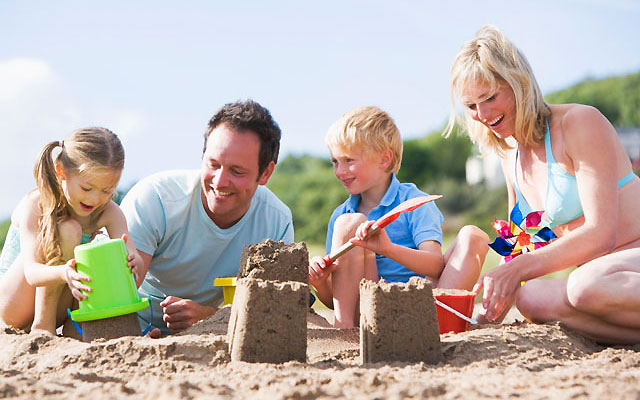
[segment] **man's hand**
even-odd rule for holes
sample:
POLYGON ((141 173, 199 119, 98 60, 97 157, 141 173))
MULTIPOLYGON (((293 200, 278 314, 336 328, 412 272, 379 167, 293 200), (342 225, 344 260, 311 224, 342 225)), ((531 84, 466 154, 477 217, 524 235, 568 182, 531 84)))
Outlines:
POLYGON ((210 316, 216 313, 218 308, 205 306, 189 299, 184 299, 173 296, 167 296, 160 304, 163 309, 163 320, 173 332, 179 332, 188 328, 197 322, 210 316))

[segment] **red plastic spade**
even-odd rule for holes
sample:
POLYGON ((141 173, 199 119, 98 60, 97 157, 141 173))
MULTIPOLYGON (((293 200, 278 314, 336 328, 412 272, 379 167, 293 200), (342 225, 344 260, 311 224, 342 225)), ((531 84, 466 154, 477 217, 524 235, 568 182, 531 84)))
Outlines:
MULTIPOLYGON (((430 195, 426 196, 418 197, 407 200, 400 204, 376 221, 368 231, 365 239, 377 233, 381 229, 385 227, 398 218, 400 214, 411 211, 427 203, 438 199, 442 197, 442 195, 430 195)), ((323 258, 327 267, 331 265, 335 260, 346 253, 354 247, 355 245, 348 241, 346 243, 328 255, 323 258)))

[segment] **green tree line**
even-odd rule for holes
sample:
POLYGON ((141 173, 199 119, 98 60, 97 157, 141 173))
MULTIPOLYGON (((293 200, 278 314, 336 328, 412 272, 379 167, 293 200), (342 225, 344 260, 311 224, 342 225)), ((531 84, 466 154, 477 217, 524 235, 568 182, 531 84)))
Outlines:
MULTIPOLYGON (((444 195, 437 203, 445 217, 444 234, 456 232, 463 224, 475 224, 492 234, 493 216, 507 218, 507 203, 506 188, 488 189, 482 185, 467 185, 465 178, 465 163, 473 151, 472 145, 466 136, 454 133, 448 140, 441 137, 439 130, 418 138, 405 141, 402 165, 397 177, 403 182, 412 182, 427 193, 444 195)), ((306 155, 288 155, 279 162, 268 186, 292 209, 297 240, 315 244, 324 244, 328 220, 332 211, 348 197, 346 191, 334 176, 331 163, 328 159, 306 155)), ((566 89, 549 94, 545 99, 549 103, 578 103, 591 105, 599 109, 616 127, 640 127, 640 71, 632 74, 601 79, 586 79, 566 89)), ((0 222, 0 246, 4 244, 10 221, 0 222)), ((119 193, 118 201, 126 191, 122 189, 119 193)))

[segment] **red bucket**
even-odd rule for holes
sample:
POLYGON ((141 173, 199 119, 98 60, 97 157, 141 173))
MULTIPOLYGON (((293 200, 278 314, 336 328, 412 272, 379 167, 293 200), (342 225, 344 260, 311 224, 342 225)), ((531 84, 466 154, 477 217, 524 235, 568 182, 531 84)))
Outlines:
MULTIPOLYGON (((457 333, 463 332, 469 329, 470 323, 457 316, 451 312, 436 304, 438 322, 439 326, 439 333, 441 334, 450 332, 457 333)), ((471 318, 473 313, 475 294, 471 293, 464 295, 440 294, 435 295, 436 299, 463 314, 471 318)))

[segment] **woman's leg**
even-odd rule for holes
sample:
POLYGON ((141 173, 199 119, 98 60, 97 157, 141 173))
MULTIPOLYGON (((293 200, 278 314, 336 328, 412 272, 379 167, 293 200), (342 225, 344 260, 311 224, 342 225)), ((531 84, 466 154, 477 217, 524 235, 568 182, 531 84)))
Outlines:
MULTIPOLYGON (((378 279, 374 253, 357 246, 335 261, 336 268, 331 277, 333 296, 333 305, 335 317, 334 326, 338 328, 351 328, 358 325, 359 321, 359 283, 364 278, 375 281, 378 279)), ((358 226, 367 220, 364 214, 354 213, 356 214, 343 214, 335 222, 332 240, 332 250, 337 249, 354 236, 358 226)))
POLYGON ((528 282, 519 291, 517 305, 520 311, 528 320, 539 323, 557 321, 596 340, 606 343, 640 343, 640 249, 636 248, 612 253, 585 264, 572 272, 567 280, 547 280, 539 279, 528 282))
MULTIPOLYGON (((72 297, 65 281, 62 281, 56 284, 36 288, 35 293, 35 303, 33 321, 31 329, 32 332, 46 332, 55 335, 56 331, 56 327, 60 325, 64 322, 66 309, 72 305, 72 297)), ((74 248, 81 243, 82 227, 76 220, 68 220, 58 225, 60 237, 60 243, 64 261, 73 258, 74 248)))
POLYGON ((490 241, 488 235, 483 231, 475 226, 468 225, 463 227, 459 232, 454 241, 444 255, 445 266, 439 278, 436 282, 437 287, 442 288, 453 288, 471 290, 477 281, 479 277, 486 255, 489 249, 488 245, 490 241))

